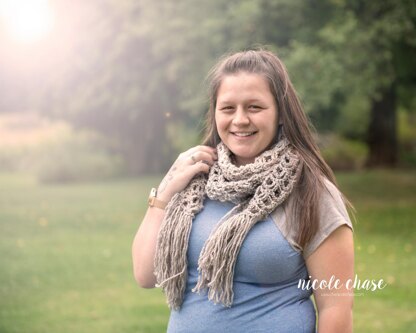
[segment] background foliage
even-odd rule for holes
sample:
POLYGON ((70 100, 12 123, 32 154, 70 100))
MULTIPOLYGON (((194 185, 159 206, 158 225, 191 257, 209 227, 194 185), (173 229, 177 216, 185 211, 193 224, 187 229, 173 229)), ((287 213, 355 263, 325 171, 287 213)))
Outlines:
MULTIPOLYGON (((414 59, 416 48, 416 6, 413 1, 311 0, 220 0, 196 2, 188 0, 168 1, 129 0, 71 1, 61 0, 53 3, 57 12, 66 13, 60 23, 60 44, 55 41, 33 50, 21 49, 18 57, 26 59, 25 65, 17 68, 16 55, 6 58, 0 72, 6 83, 0 107, 0 112, 30 110, 36 110, 48 118, 66 120, 76 128, 88 128, 106 137, 107 145, 125 161, 125 172, 132 175, 166 170, 177 153, 197 143, 201 135, 203 115, 207 107, 204 80, 209 69, 224 53, 263 45, 279 54, 286 64, 308 114, 320 134, 331 133, 336 140, 332 146, 343 140, 352 140, 366 152, 365 164, 361 156, 346 167, 414 165, 415 139, 406 134, 406 126, 415 129, 415 101, 416 71, 414 59), (405 124, 397 120, 399 110, 407 120, 405 124)), ((355 148, 346 154, 355 156, 355 148)))

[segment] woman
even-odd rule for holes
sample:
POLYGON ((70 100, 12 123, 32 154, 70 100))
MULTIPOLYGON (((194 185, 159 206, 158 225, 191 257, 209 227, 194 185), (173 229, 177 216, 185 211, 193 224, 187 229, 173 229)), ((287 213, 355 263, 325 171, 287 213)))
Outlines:
POLYGON ((352 332, 352 314, 353 296, 344 283, 353 277, 354 261, 352 227, 341 193, 337 189, 332 171, 322 158, 312 135, 305 115, 283 64, 273 53, 263 50, 251 50, 233 54, 222 59, 210 73, 210 105, 207 117, 207 133, 203 145, 191 148, 179 156, 159 186, 151 195, 147 212, 134 240, 132 251, 135 277, 140 286, 147 288, 158 286, 164 289, 171 311, 168 332, 315 332, 316 323, 319 332, 352 332), (339 280, 338 288, 303 288, 308 281, 330 281, 332 277, 339 280), (318 320, 311 297, 312 292, 315 298, 318 320))

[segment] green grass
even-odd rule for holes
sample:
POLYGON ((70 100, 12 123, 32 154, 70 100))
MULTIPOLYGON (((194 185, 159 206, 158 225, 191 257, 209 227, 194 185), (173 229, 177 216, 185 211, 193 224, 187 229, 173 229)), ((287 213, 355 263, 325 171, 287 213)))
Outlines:
MULTIPOLYGON (((131 243, 146 208, 146 199, 150 188, 157 183, 158 177, 85 184, 51 185, 39 185, 32 177, 24 175, 2 174, 0 180, 0 333, 19 332, 78 332, 165 332, 169 313, 163 295, 159 289, 147 290, 138 288, 133 279, 131 264, 131 243)), ((416 264, 415 252, 416 176, 410 171, 379 171, 351 174, 338 174, 339 185, 357 208, 357 221, 355 225, 356 271, 361 279, 383 279, 388 281, 388 285, 383 291, 367 292, 355 298, 354 315, 355 332, 416 332, 415 306, 416 264)))
POLYGON ((416 332, 416 309, 415 305, 416 293, 416 260, 415 256, 416 244, 416 226, 415 222, 416 210, 416 176, 414 171, 379 171, 339 175, 338 180, 341 188, 355 205, 357 221, 355 225, 355 270, 360 279, 378 279, 383 278, 388 284, 386 288, 380 291, 373 292, 367 291, 361 296, 355 298, 354 313, 354 332, 364 332, 368 333, 377 332, 416 332))

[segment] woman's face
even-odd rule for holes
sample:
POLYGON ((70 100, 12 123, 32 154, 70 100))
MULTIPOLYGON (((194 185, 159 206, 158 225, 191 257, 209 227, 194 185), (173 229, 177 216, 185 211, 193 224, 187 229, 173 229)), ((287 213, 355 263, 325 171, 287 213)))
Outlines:
POLYGON ((231 151, 234 154, 237 165, 242 165, 254 162, 255 157, 261 154, 272 142, 277 132, 278 116, 274 98, 271 92, 267 81, 262 75, 244 72, 241 72, 234 75, 225 76, 220 85, 217 95, 217 100, 215 112, 215 119, 218 133, 222 141, 231 151))

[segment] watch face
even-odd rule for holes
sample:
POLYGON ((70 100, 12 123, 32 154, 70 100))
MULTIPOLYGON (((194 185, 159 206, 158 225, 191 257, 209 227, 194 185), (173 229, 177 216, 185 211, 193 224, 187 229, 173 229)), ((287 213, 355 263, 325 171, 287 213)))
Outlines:
POLYGON ((157 192, 156 188, 152 188, 150 193, 150 197, 156 197, 157 193, 157 192))

